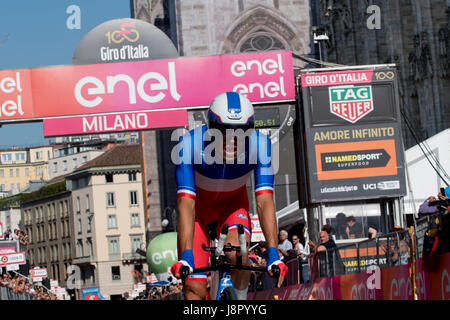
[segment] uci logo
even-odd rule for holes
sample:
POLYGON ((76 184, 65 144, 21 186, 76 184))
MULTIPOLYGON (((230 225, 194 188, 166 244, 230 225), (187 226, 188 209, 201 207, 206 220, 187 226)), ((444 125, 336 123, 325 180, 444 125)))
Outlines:
POLYGON ((394 77, 395 76, 393 71, 389 71, 385 72, 376 72, 375 75, 376 80, 392 80, 394 77))
POLYGON ((375 190, 377 189, 377 185, 375 184, 363 184, 363 189, 366 190, 375 190))

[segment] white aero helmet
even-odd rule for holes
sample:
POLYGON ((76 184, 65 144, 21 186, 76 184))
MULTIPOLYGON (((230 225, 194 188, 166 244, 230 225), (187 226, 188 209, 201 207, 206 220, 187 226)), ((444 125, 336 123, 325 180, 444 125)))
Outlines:
POLYGON ((208 112, 208 128, 212 129, 213 128, 218 129, 222 131, 226 129, 236 129, 240 128, 245 131, 254 128, 254 110, 251 102, 244 96, 235 92, 224 92, 215 97, 210 106, 208 112))

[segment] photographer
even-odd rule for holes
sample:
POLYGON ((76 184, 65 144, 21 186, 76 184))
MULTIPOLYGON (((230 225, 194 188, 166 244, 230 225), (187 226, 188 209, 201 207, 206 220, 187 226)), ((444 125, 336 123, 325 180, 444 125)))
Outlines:
POLYGON ((418 212, 419 218, 421 218, 425 216, 435 214, 439 212, 439 210, 436 205, 431 205, 432 202, 433 204, 436 200, 436 197, 432 196, 429 196, 420 206, 418 212))
POLYGON ((446 213, 450 211, 450 200, 445 191, 444 188, 441 188, 440 192, 438 195, 438 199, 429 203, 430 206, 435 206, 437 207, 439 212, 442 213, 446 213))

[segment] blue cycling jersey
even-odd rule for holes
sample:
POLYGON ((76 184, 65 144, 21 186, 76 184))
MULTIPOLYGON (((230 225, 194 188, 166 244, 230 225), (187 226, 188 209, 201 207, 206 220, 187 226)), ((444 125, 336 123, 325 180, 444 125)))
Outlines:
POLYGON ((271 159, 271 143, 269 138, 258 130, 254 130, 245 143, 243 150, 232 163, 228 163, 219 157, 215 158, 216 152, 214 148, 212 131, 208 130, 206 124, 192 130, 181 137, 178 147, 176 170, 176 177, 178 197, 188 197, 194 199, 201 197, 203 201, 216 201, 230 193, 246 191, 245 187, 250 174, 254 171, 255 191, 256 196, 265 193, 273 193, 273 171, 271 159))

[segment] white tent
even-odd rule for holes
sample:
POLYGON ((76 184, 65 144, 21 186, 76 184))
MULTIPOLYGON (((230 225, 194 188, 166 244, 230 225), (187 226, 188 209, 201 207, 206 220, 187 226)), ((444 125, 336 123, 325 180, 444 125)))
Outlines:
POLYGON ((281 228, 289 226, 299 222, 304 222, 304 217, 306 214, 305 209, 300 209, 299 207, 298 200, 276 212, 277 223, 279 228, 281 228))
MULTIPOLYGON (((428 139, 422 144, 422 148, 425 152, 422 151, 419 144, 405 151, 405 157, 407 165, 407 194, 404 198, 404 214, 411 214, 416 213, 419 207, 429 196, 438 194, 441 187, 448 187, 441 179, 428 160, 425 154, 429 157, 434 166, 436 167, 435 161, 430 156, 429 149, 449 176, 450 174, 450 128, 439 133, 428 139)), ((444 172, 440 171, 441 176, 445 177, 444 172)), ((448 182, 450 179, 446 178, 448 182)))

